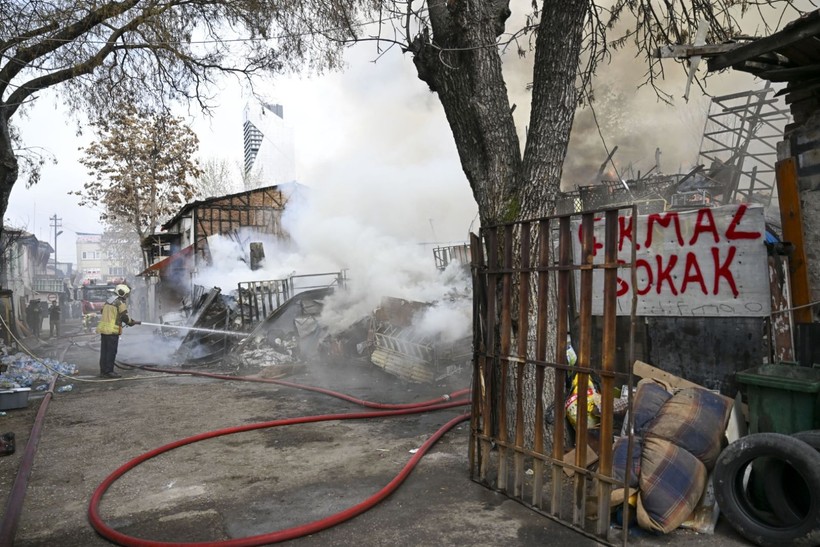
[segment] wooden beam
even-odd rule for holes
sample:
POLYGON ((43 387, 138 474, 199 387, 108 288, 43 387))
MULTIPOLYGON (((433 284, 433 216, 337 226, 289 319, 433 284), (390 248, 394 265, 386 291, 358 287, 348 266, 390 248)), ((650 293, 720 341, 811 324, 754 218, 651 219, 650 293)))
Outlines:
MULTIPOLYGON (((790 157, 776 163, 776 177, 783 235, 784 241, 791 243, 794 249, 789 261, 789 272, 793 307, 802 306, 811 303, 811 296, 809 282, 808 267, 804 245, 802 216, 798 183, 796 158, 790 157)), ((794 322, 799 323, 812 323, 811 308, 805 307, 794 311, 794 322)))
POLYGON ((787 68, 778 68, 765 71, 759 74, 760 77, 774 82, 780 81, 801 80, 809 80, 817 77, 820 72, 820 64, 802 66, 787 68))
POLYGON ((721 70, 749 60, 763 54, 778 50, 789 45, 820 34, 820 17, 813 17, 811 21, 796 28, 788 28, 772 35, 755 41, 714 57, 708 61, 708 71, 721 70))
POLYGON ((704 57, 713 56, 731 51, 743 44, 738 43, 723 43, 725 44, 690 45, 680 45, 672 44, 664 46, 655 50, 653 56, 657 58, 676 58, 681 59, 688 58, 692 56, 700 56, 704 57))

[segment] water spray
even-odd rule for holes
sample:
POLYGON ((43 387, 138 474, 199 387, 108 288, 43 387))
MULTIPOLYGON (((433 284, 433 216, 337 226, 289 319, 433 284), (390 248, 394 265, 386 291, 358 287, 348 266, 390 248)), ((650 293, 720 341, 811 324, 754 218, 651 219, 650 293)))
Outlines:
POLYGON ((233 331, 227 331, 214 329, 178 326, 166 324, 160 324, 142 321, 141 325, 153 326, 168 329, 176 329, 187 330, 217 334, 222 334, 228 336, 246 337, 249 333, 233 331))

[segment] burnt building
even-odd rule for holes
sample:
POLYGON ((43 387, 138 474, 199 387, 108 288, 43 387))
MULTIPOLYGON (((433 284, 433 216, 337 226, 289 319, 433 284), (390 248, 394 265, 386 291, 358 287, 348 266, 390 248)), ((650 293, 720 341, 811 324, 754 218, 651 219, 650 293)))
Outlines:
POLYGON ((212 258, 209 246, 209 237, 216 235, 238 239, 243 229, 259 234, 268 234, 277 238, 287 239, 288 235, 282 227, 282 216, 287 203, 302 186, 295 184, 265 187, 193 202, 186 205, 172 218, 162 225, 161 232, 148 237, 141 244, 150 266, 140 274, 147 282, 150 306, 149 315, 155 317, 161 314, 163 309, 176 308, 182 297, 192 291, 192 276, 201 268, 211 264, 212 258))

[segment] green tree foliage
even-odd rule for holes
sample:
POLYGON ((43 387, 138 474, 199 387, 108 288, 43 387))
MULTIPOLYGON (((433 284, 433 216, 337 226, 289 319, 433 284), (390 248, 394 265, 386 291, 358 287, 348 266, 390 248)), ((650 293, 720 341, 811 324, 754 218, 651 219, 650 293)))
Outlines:
POLYGON ((202 174, 194 156, 198 149, 198 139, 182 119, 165 112, 156 113, 124 105, 119 112, 111 117, 99 120, 92 124, 100 138, 86 148, 80 161, 87 169, 92 179, 84 184, 84 189, 75 193, 80 196, 80 205, 100 208, 100 220, 114 226, 127 225, 140 240, 153 233, 158 225, 195 196, 194 180, 202 174))

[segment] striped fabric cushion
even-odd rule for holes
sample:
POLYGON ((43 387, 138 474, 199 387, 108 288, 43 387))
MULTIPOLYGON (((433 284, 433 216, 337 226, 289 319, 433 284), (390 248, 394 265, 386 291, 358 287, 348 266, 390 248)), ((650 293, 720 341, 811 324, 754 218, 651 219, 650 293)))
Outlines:
POLYGON ((651 437, 644 440, 641 469, 637 514, 639 526, 646 529, 666 533, 678 528, 691 514, 698 502, 705 488, 708 474, 705 465, 693 455, 669 441, 651 437))
POLYGON ((705 464, 708 469, 712 469, 721 451, 727 421, 731 410, 732 402, 729 398, 698 388, 688 388, 678 392, 667 401, 660 410, 657 417, 649 426, 647 435, 667 440, 686 450, 705 464))
POLYGON ((613 452, 613 472, 616 479, 623 481, 626 468, 630 464, 630 488, 639 487, 637 515, 639 525, 645 529, 665 533, 674 530, 690 516, 705 489, 708 472, 713 466, 721 450, 725 429, 732 403, 730 399, 701 388, 686 388, 671 396, 659 383, 641 381, 638 386, 633 405, 635 433, 632 462, 627 462, 627 440, 625 436, 616 440, 613 452))

